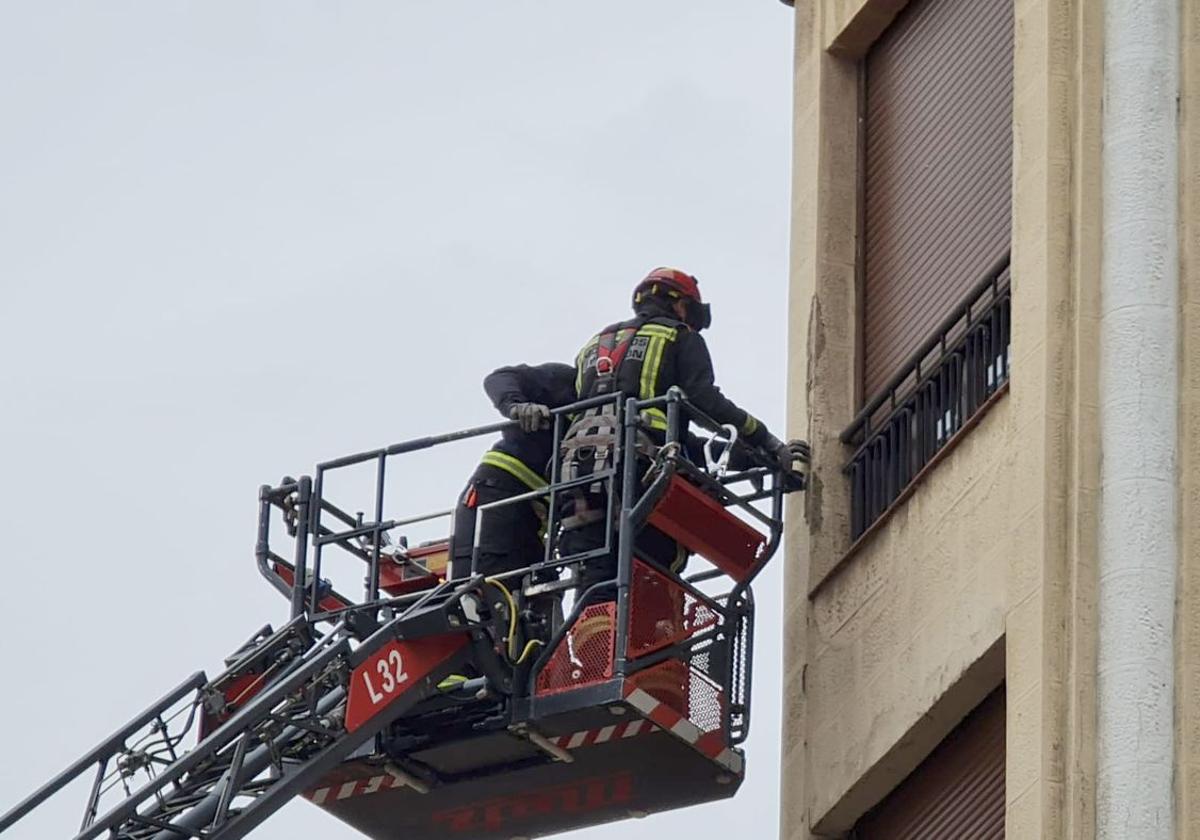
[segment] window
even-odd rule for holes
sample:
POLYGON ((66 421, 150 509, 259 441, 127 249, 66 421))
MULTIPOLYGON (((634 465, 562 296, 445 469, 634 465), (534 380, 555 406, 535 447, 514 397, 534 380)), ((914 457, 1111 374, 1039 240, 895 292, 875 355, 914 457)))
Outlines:
POLYGON ((842 439, 859 447, 847 470, 855 489, 854 538, 860 535, 895 502, 928 462, 1008 378, 1008 254, 1011 235, 1013 12, 1011 0, 914 0, 873 46, 863 61, 860 272, 860 390, 863 409, 842 439))
POLYGON ((851 836, 855 840, 955 840, 963 838, 1004 840, 1005 832, 1005 691, 1001 687, 969 714, 893 792, 857 824, 851 836))

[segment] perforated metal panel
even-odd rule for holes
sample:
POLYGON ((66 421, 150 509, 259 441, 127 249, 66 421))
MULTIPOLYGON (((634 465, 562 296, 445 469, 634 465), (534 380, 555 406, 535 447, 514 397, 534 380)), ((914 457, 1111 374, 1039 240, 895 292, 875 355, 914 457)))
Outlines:
POLYGON ((549 695, 602 682, 613 677, 616 605, 613 601, 586 607, 551 656, 550 660, 537 679, 536 689, 537 695, 549 695))
POLYGON ((865 403, 879 391, 1009 247, 1011 236, 1013 9, 1012 0, 913 0, 871 49, 865 60, 864 210, 862 324, 862 398, 865 403))
POLYGON ((640 561, 635 561, 631 587, 630 613, 629 656, 635 658, 683 641, 717 623, 718 615, 713 609, 676 584, 668 577, 640 561))
POLYGON ((700 670, 678 659, 670 659, 630 676, 630 682, 660 702, 674 709, 704 733, 716 732, 721 728, 725 707, 725 694, 720 687, 700 670))

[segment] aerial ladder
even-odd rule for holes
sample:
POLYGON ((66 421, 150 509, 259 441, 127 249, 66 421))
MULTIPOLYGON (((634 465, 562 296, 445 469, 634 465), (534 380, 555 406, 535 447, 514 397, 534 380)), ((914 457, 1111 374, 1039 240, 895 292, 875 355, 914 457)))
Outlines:
POLYGON ((594 407, 615 412, 621 425, 611 465, 587 476, 565 480, 558 454, 551 465, 549 487, 479 508, 476 536, 490 508, 542 499, 548 510, 545 554, 497 577, 450 576, 451 538, 409 548, 400 529, 450 516, 450 511, 385 520, 385 471, 405 454, 504 430, 509 422, 424 438, 319 463, 312 475, 260 487, 256 564, 261 575, 290 602, 290 618, 277 629, 265 624, 228 658, 218 676, 194 673, 0 818, 0 833, 19 838, 22 819, 79 778, 91 779, 73 840, 234 840, 245 836, 295 796, 302 796, 375 840, 535 837, 733 796, 745 775, 742 745, 749 731, 754 612, 751 583, 780 546, 784 496, 804 487, 804 478, 749 447, 674 390, 650 401, 607 395, 553 411, 556 445, 572 415, 594 407), (556 548, 560 499, 582 484, 603 488, 610 525, 603 546, 568 557, 556 548), (639 556, 638 534, 653 526, 705 561, 701 570, 682 578, 639 556), (374 467, 373 514, 353 513, 325 498, 329 479, 339 470, 374 467), (361 599, 340 593, 323 574, 323 560, 331 550, 355 558, 366 570, 361 599), (637 453, 643 411, 664 410, 668 419, 665 443, 651 460, 637 453), (573 570, 606 552, 618 560, 616 579, 580 591, 573 570), (692 425, 712 433, 703 454, 688 450, 692 425), (729 455, 738 448, 748 468, 730 472, 729 455))

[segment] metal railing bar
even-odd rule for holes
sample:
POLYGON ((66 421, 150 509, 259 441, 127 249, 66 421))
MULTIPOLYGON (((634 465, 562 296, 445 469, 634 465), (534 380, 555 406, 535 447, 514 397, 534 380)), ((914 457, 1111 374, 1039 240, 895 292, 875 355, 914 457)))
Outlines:
MULTIPOLYGON (((886 402, 893 391, 912 375, 913 369, 935 348, 944 341, 946 333, 963 319, 963 307, 958 305, 931 333, 930 337, 915 350, 873 399, 862 408, 839 437, 843 443, 850 443, 860 427, 886 402)), ((1011 255, 1007 253, 998 258, 972 287, 966 297, 970 302, 966 308, 966 315, 970 318, 970 310, 977 297, 990 288, 994 287, 997 279, 1010 265, 1011 255)))
POLYGON ((548 663, 550 658, 550 654, 556 649, 582 614, 583 610, 597 602, 591 601, 593 594, 614 586, 615 580, 594 582, 577 597, 570 613, 564 618, 563 622, 551 637, 543 649, 545 653, 537 658, 531 668, 527 683, 529 696, 533 697, 537 678, 548 663))
MULTIPOLYGON (((676 466, 681 472, 690 473, 704 483, 709 491, 727 507, 735 506, 743 510, 766 526, 772 527, 776 521, 749 503, 750 499, 739 495, 730 490, 687 461, 680 459, 675 461, 676 466)), ((767 496, 756 493, 755 497, 767 498, 767 496)), ((643 497, 643 503, 649 495, 648 490, 643 497)))
POLYGON ((561 448, 559 444, 563 436, 563 414, 556 413, 553 420, 552 440, 555 444, 552 448, 552 452, 549 475, 550 479, 547 508, 546 534, 544 540, 543 561, 548 564, 552 560, 557 536, 556 532, 558 524, 557 519, 558 483, 561 479, 561 448))
POLYGON ((216 813, 209 826, 219 825, 227 818, 230 807, 241 783, 240 776, 250 739, 248 732, 237 740, 229 768, 226 772, 226 780, 218 802, 216 813))
MULTIPOLYGON (((310 508, 313 486, 312 480, 305 475, 298 482, 296 506, 296 528, 294 558, 294 575, 292 599, 292 617, 296 618, 302 615, 304 608, 307 568, 306 560, 307 556, 308 538, 310 531, 310 518, 313 514, 310 508)), ((320 548, 317 546, 314 567, 314 581, 319 581, 319 566, 320 548)), ((319 584, 314 583, 314 603, 319 584)), ((321 498, 319 484, 317 490, 317 498, 321 498)))
POLYGON ((128 796, 126 800, 77 836, 74 840, 91 840, 135 815, 136 808, 162 788, 177 780, 223 748, 242 732, 269 716, 272 707, 349 650, 348 642, 343 638, 339 643, 323 649, 318 645, 309 652, 320 651, 317 655, 303 660, 303 665, 257 695, 195 748, 164 772, 128 796))
POLYGON ((379 525, 383 516, 383 501, 386 465, 386 456, 382 455, 378 457, 375 495, 374 518, 376 524, 372 534, 372 543, 369 569, 365 589, 365 600, 372 601, 378 599, 379 583, 379 572, 380 552, 383 532, 379 525))
POLYGON ((953 322, 954 340, 942 341, 943 353, 933 364, 917 368, 919 375, 886 417, 869 417, 852 432, 863 435, 843 471, 851 487, 851 537, 855 540, 869 531, 937 457, 941 451, 969 425, 997 391, 1008 382, 1007 358, 1010 352, 1011 286, 1000 279, 1008 268, 1005 264, 974 297, 958 307, 959 318, 953 322))
POLYGON ((650 668, 662 662, 673 658, 686 659, 691 655, 696 647, 706 642, 714 641, 723 630, 729 630, 722 622, 694 634, 681 641, 658 650, 636 656, 630 659, 628 675, 650 668))
MULTIPOLYGON (((517 427, 516 421, 509 420, 465 429, 444 434, 411 439, 380 448, 352 454, 321 462, 317 466, 318 470, 327 471, 366 462, 382 456, 389 456, 407 453, 436 446, 500 432, 517 427)), ((612 394, 575 402, 569 405, 551 409, 551 414, 563 414, 567 415, 606 403, 615 401, 612 394)))
MULTIPOLYGON (((637 400, 637 411, 639 415, 647 409, 665 405, 669 407, 673 402, 683 406, 691 420, 713 434, 719 431, 724 427, 709 415, 689 401, 684 390, 674 385, 665 395, 645 400, 637 400)), ((769 467, 756 449, 739 436, 733 446, 741 449, 750 456, 753 463, 769 467)), ((668 441, 680 442, 682 428, 677 428, 675 437, 667 437, 668 441)), ((670 430, 670 422, 668 416, 668 427, 670 430)))
MULTIPOLYGON (((937 403, 944 407, 948 404, 948 396, 954 386, 947 381, 946 364, 957 354, 954 350, 945 353, 923 378, 916 380, 905 396, 905 404, 915 395, 931 383, 940 390, 937 403)), ((872 431, 869 424, 857 427, 853 424, 842 432, 839 438, 844 443, 852 443, 853 433, 865 429, 865 438, 851 457, 851 463, 862 454, 872 443, 879 430, 872 431)), ((976 321, 960 339, 964 340, 990 316, 983 316, 976 321)), ((884 427, 890 423, 899 409, 894 409, 892 413, 879 420, 878 427, 884 427)), ((937 440, 944 441, 947 436, 944 428, 941 434, 935 436, 937 440)), ((1008 298, 1002 297, 997 299, 996 304, 1003 303, 1008 298)), ((945 418, 946 412, 944 408, 940 417, 945 418)), ((903 377, 902 382, 909 377, 903 377)))
MULTIPOLYGON (((639 410, 639 400, 631 397, 625 401, 617 439, 624 441, 617 456, 622 467, 621 499, 617 533, 616 620, 615 657, 614 675, 624 678, 628 661, 628 641, 630 617, 630 589, 634 560, 635 521, 633 500, 637 487, 638 474, 636 453, 639 410)), ((642 499, 643 503, 663 480, 665 473, 646 492, 642 499)), ((613 493, 610 488, 608 524, 612 522, 613 493)), ((605 529, 611 536, 611 526, 605 529)))
MULTIPOLYGON (((476 510, 485 511, 509 505, 543 498, 548 495, 549 484, 546 488, 529 491, 477 506, 476 510)), ((601 482, 616 475, 612 468, 595 473, 557 483, 558 490, 567 489, 601 482)))
POLYGON ((704 583, 704 582, 726 576, 726 574, 723 570, 716 568, 708 570, 690 575, 685 579, 692 584, 704 583))
POLYGON ((163 711, 178 702, 192 692, 197 691, 209 682, 203 671, 197 671, 141 713, 5 814, 0 817, 0 833, 5 830, 93 765, 115 753, 129 737, 161 715, 163 711))
POLYGON ((736 484, 738 482, 751 480, 755 478, 763 478, 774 474, 774 470, 764 467, 755 467, 753 468, 733 473, 729 473, 715 480, 724 485, 736 484))
POLYGON ((204 835, 200 830, 188 829, 173 825, 165 821, 145 815, 135 814, 129 817, 130 822, 147 827, 156 828, 182 837, 193 838, 203 838, 204 835))
POLYGON ((754 581, 777 551, 782 541, 783 532, 782 521, 782 510, 784 489, 781 484, 773 488, 772 511, 775 524, 771 526, 768 541, 764 546, 760 556, 752 566, 748 572, 734 587, 729 594, 730 602, 736 602, 749 592, 754 581))
POLYGON ((356 518, 336 505, 321 497, 320 502, 321 510, 327 512, 340 521, 349 526, 353 527, 359 524, 356 518))
POLYGON ((105 780, 108 758, 98 759, 96 776, 93 782, 85 808, 83 819, 79 828, 80 831, 86 829, 95 818, 98 809, 102 786, 105 780))

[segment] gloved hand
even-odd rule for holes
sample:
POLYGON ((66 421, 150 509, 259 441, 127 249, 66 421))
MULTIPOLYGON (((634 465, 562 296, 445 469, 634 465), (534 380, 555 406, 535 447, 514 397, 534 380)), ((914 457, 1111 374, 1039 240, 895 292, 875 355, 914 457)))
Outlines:
POLYGON ((551 415, 550 410, 546 405, 529 402, 514 404, 509 411, 509 417, 517 421, 522 431, 529 433, 549 427, 551 415))
POLYGON ((793 472, 801 472, 797 467, 797 463, 804 465, 808 464, 810 460, 810 448, 807 442, 800 440, 793 440, 784 442, 772 437, 764 446, 786 471, 793 472))
POLYGON ((808 442, 800 439, 789 440, 786 445, 791 455, 791 461, 794 463, 799 463, 807 466, 810 462, 811 458, 811 450, 808 442))

